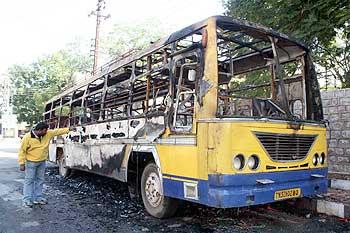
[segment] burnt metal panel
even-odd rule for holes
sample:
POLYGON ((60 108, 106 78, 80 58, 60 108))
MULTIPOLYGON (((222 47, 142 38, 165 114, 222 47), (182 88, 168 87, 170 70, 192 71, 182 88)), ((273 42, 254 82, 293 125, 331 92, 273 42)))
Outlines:
POLYGON ((87 144, 73 143, 69 143, 64 145, 64 151, 66 158, 66 165, 71 168, 82 170, 84 170, 95 173, 122 180, 122 177, 124 177, 123 170, 123 165, 122 165, 126 155, 126 149, 127 145, 106 143, 107 144, 87 144))
POLYGON ((306 88, 307 110, 308 108, 307 115, 307 119, 311 119, 317 121, 323 120, 323 111, 319 86, 319 84, 317 80, 317 76, 310 54, 305 55, 305 64, 306 68, 305 72, 307 77, 305 80, 306 84, 306 88))
MULTIPOLYGON (((129 55, 112 61, 100 69, 102 69, 95 77, 90 80, 80 83, 76 87, 72 87, 66 90, 59 95, 48 101, 47 104, 58 98, 62 96, 66 95, 74 90, 84 86, 88 83, 92 82, 101 77, 105 75, 113 72, 117 69, 134 61, 150 54, 161 48, 187 36, 199 30, 207 25, 208 18, 204 20, 197 23, 191 25, 173 33, 167 37, 166 37, 155 42, 150 46, 146 49, 141 51, 138 53, 129 55)), ((217 22, 217 26, 224 26, 229 28, 233 30, 243 30, 246 34, 251 35, 255 37, 260 38, 267 40, 269 36, 279 38, 278 45, 289 46, 297 45, 301 47, 305 50, 308 50, 306 46, 302 43, 297 40, 282 33, 278 33, 270 28, 247 21, 235 19, 230 17, 224 16, 212 16, 217 22)))

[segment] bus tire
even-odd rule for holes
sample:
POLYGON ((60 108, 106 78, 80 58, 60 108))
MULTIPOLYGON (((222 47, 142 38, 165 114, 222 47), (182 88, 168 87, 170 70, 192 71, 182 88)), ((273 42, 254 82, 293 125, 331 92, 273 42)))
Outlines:
POLYGON ((142 200, 147 212, 151 215, 157 218, 168 218, 174 215, 178 207, 178 200, 168 197, 164 197, 166 196, 160 194, 161 188, 161 182, 157 166, 152 162, 147 165, 143 171, 141 179, 141 190, 142 200))
POLYGON ((59 173, 62 177, 67 178, 71 177, 73 174, 73 173, 72 169, 71 169, 67 167, 66 166, 65 161, 63 157, 63 156, 58 160, 59 172, 59 173))

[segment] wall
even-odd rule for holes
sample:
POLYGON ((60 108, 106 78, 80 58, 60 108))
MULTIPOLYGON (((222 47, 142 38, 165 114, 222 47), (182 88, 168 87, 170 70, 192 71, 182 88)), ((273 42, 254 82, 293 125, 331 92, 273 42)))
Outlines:
POLYGON ((338 90, 330 90, 321 92, 323 106, 324 116, 325 119, 329 120, 330 124, 330 128, 328 132, 329 152, 329 172, 337 172, 350 174, 350 89, 340 89, 338 90))

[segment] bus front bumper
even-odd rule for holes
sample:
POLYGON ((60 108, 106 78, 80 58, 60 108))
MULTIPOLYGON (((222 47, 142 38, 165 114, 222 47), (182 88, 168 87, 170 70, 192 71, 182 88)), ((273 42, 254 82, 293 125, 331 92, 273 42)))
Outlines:
POLYGON ((204 201, 202 198, 206 195, 202 195, 200 202, 209 206, 222 208, 239 207, 269 203, 277 201, 284 200, 296 197, 308 197, 327 192, 328 183, 327 178, 327 168, 319 168, 321 169, 316 169, 292 171, 276 172, 249 174, 237 174, 233 175, 213 174, 209 175, 208 184, 207 196, 204 201))

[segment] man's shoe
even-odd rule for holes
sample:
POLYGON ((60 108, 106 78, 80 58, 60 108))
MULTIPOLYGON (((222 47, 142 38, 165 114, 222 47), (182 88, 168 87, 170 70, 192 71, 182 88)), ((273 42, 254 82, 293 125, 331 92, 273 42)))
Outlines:
POLYGON ((28 208, 32 208, 33 206, 33 202, 29 201, 24 201, 22 205, 24 207, 28 208))
POLYGON ((34 204, 44 205, 48 204, 48 201, 46 199, 42 198, 37 200, 36 201, 35 199, 34 204))

